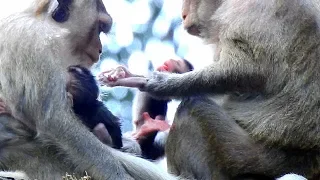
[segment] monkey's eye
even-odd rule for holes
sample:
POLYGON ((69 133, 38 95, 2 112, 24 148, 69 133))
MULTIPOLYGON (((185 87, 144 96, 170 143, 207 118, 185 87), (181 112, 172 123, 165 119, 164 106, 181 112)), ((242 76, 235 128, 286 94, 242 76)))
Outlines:
POLYGON ((69 14, 69 10, 67 6, 60 6, 60 5, 53 11, 52 16, 52 18, 57 22, 62 23, 68 20, 70 12, 69 14))

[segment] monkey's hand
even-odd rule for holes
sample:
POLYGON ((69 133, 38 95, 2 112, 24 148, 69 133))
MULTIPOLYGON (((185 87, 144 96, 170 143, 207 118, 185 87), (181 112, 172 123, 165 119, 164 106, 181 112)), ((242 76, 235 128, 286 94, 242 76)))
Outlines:
POLYGON ((128 69, 123 66, 120 66, 116 68, 102 72, 99 76, 99 81, 101 85, 106 85, 110 87, 120 86, 131 87, 135 87, 140 88, 138 87, 144 86, 147 80, 145 77, 138 75, 132 74, 128 69))
POLYGON ((11 109, 4 103, 2 99, 0 99, 0 114, 4 114, 11 115, 12 113, 11 114, 11 109))
POLYGON ((157 99, 162 99, 163 96, 166 99, 171 99, 175 94, 179 94, 180 91, 186 87, 182 87, 181 77, 180 79, 181 74, 170 73, 166 72, 158 72, 156 71, 152 73, 152 74, 147 80, 145 84, 140 86, 139 90, 142 91, 149 93, 152 96, 157 99))
POLYGON ((147 137, 151 134, 155 132, 161 131, 165 131, 169 129, 170 129, 170 125, 165 121, 164 120, 152 119, 148 113, 149 112, 144 112, 143 115, 144 124, 135 132, 134 131, 133 136, 138 142, 143 139, 147 137))
POLYGON ((116 81, 118 79, 130 77, 134 76, 128 69, 123 66, 118 66, 118 67, 105 71, 99 74, 99 81, 107 82, 110 81, 116 81))

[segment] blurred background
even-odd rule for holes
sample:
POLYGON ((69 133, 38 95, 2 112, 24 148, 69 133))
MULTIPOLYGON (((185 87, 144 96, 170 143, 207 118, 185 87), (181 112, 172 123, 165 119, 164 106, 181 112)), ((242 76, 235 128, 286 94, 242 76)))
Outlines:
MULTIPOLYGON (((126 65, 130 71, 136 74, 146 75, 165 61, 169 59, 179 59, 183 58, 188 60, 194 65, 195 69, 199 69, 212 61, 210 58, 211 50, 208 45, 204 45, 200 39, 187 34, 182 25, 181 14, 182 0, 103 0, 107 10, 113 18, 114 22, 111 33, 107 35, 101 34, 101 38, 103 46, 103 51, 100 62, 95 65, 92 70, 95 75, 102 71, 108 69, 118 66, 119 64, 126 65)), ((132 113, 133 99, 137 90, 128 88, 118 87, 115 88, 101 87, 101 98, 112 112, 122 120, 122 128, 124 132, 132 130, 132 113)), ((168 107, 168 119, 173 120, 174 113, 179 101, 172 101, 168 107)))

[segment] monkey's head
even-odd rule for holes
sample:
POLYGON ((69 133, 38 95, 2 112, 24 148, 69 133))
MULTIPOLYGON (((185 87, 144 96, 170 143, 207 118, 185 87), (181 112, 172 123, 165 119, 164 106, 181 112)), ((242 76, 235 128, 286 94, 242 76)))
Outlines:
POLYGON ((71 100, 74 109, 82 109, 87 106, 91 106, 95 104, 97 100, 99 92, 99 89, 94 78, 94 77, 88 69, 79 65, 74 65, 76 66, 72 66, 68 67, 69 81, 68 79, 67 86, 67 91, 71 94, 72 98, 71 100))
POLYGON ((212 20, 213 16, 216 11, 220 6, 222 4, 222 0, 183 0, 182 14, 183 24, 184 28, 188 31, 189 34, 202 37, 203 38, 210 37, 209 33, 214 33, 212 28, 212 20))
POLYGON ((160 66, 156 69, 159 71, 167 71, 172 73, 176 73, 180 74, 188 72, 193 70, 194 68, 192 64, 188 61, 184 59, 180 60, 168 59, 170 60, 165 61, 163 65, 160 66))
POLYGON ((72 55, 76 57, 80 63, 78 63, 88 68, 93 64, 97 62, 102 51, 102 45, 99 36, 100 32, 107 33, 110 31, 112 24, 112 18, 107 12, 102 0, 36 0, 36 8, 32 9, 34 13, 37 18, 53 23, 58 26, 67 31, 66 37, 70 42, 72 55))

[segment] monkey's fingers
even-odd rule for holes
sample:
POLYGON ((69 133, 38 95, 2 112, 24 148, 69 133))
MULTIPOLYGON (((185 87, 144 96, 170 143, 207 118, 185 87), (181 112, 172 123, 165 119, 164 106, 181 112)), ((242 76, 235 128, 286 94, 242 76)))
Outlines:
POLYGON ((115 81, 109 81, 106 77, 101 80, 100 81, 102 85, 106 85, 110 87, 120 86, 136 88, 140 88, 144 86, 147 82, 147 78, 141 77, 132 77, 120 79, 118 79, 115 81))
POLYGON ((117 66, 119 67, 113 68, 109 70, 104 71, 99 74, 99 77, 104 76, 109 76, 107 75, 118 78, 121 78, 134 77, 139 75, 135 75, 130 72, 126 67, 122 66, 117 66))
POLYGON ((144 112, 143 114, 142 112, 142 118, 140 118, 136 120, 133 121, 134 125, 135 124, 137 131, 141 128, 141 126, 145 123, 146 119, 151 118, 152 119, 149 114, 148 112, 144 112))
POLYGON ((143 120, 146 122, 154 120, 154 119, 151 118, 148 112, 145 112, 141 115, 143 116, 143 120))
POLYGON ((6 111, 0 107, 0 114, 6 114, 6 111))
POLYGON ((8 111, 1 108, 0 109, 0 116, 2 114, 11 115, 11 112, 8 111))
POLYGON ((155 123, 157 126, 159 131, 165 131, 171 128, 170 123, 169 125, 166 121, 162 120, 155 120, 156 122, 155 123))
POLYGON ((11 112, 11 111, 1 99, 0 104, 0 114, 9 114, 10 116, 11 112))
POLYGON ((155 120, 150 117, 148 113, 144 113, 143 116, 147 118, 143 119, 145 120, 145 122, 137 132, 133 134, 133 137, 138 140, 140 140, 150 135, 155 132, 161 131, 165 131, 169 129, 170 129, 171 126, 165 121, 161 120, 155 120))

